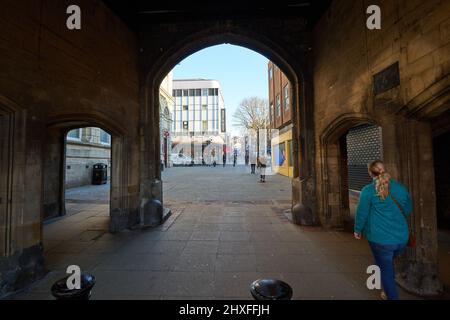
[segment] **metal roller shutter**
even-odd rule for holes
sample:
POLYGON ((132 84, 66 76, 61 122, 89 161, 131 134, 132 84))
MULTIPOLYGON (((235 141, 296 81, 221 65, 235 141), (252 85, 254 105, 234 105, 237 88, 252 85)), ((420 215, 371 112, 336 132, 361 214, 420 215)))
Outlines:
POLYGON ((350 130, 346 138, 347 142, 348 169, 349 181, 349 189, 360 191, 365 185, 369 184, 372 180, 368 174, 367 169, 367 164, 371 161, 378 159, 382 160, 383 155, 382 152, 382 136, 381 127, 373 125, 363 125, 350 130))

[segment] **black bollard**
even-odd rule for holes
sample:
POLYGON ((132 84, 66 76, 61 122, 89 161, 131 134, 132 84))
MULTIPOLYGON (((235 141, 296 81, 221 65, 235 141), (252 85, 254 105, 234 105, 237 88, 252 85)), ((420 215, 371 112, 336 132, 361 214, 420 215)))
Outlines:
POLYGON ((51 289, 52 295, 58 300, 89 300, 91 296, 91 291, 95 284, 95 277, 89 274, 81 274, 81 289, 74 289, 70 290, 67 286, 67 280, 69 276, 59 280, 55 282, 51 289))
POLYGON ((250 291, 252 295, 255 300, 291 300, 293 293, 292 288, 286 283, 280 280, 272 279, 259 279, 252 283, 250 287, 250 291))
POLYGON ((164 211, 162 204, 159 200, 155 199, 153 199, 148 202, 145 207, 144 214, 144 220, 143 222, 144 226, 149 227, 155 227, 161 225, 163 221, 164 211))

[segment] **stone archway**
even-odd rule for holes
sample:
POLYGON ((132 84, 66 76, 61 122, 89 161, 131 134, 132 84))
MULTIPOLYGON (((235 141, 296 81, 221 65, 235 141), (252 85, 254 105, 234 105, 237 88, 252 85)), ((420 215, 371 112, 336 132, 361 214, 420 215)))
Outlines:
POLYGON ((89 115, 69 115, 51 119, 47 127, 47 133, 43 163, 43 213, 42 220, 48 217, 64 215, 65 211, 65 152, 66 136, 69 131, 73 129, 89 127, 99 127, 111 134, 111 156, 112 160, 111 175, 110 204, 110 232, 117 232, 136 224, 139 220, 137 209, 130 207, 133 202, 129 200, 132 196, 128 187, 128 182, 131 168, 129 166, 129 155, 126 134, 121 128, 104 116, 101 117, 89 115))
POLYGON ((347 158, 345 142, 343 138, 349 130, 358 126, 366 124, 378 125, 368 114, 352 113, 341 115, 329 124, 320 136, 320 167, 319 176, 316 180, 321 182, 317 185, 318 197, 318 205, 320 209, 320 221, 323 226, 331 228, 343 228, 348 220, 349 216, 348 182, 346 178, 348 174, 347 169, 347 158))
MULTIPOLYGON (((142 59, 145 72, 145 80, 141 89, 142 115, 142 130, 145 142, 145 151, 141 157, 142 164, 141 181, 141 198, 146 194, 156 195, 162 201, 162 188, 160 182, 160 155, 158 127, 159 119, 159 85, 168 72, 178 63, 188 56, 202 49, 215 45, 227 43, 244 47, 262 54, 278 65, 288 78, 292 85, 293 109, 293 138, 294 160, 294 176, 292 192, 293 206, 301 202, 310 214, 314 213, 315 202, 314 179, 314 127, 312 107, 312 91, 310 77, 305 66, 309 58, 306 39, 304 47, 290 45, 290 41, 299 41, 289 37, 280 38, 276 28, 268 26, 255 31, 252 25, 243 25, 237 21, 223 21, 219 22, 208 22, 207 26, 191 24, 185 28, 181 25, 172 30, 164 29, 165 36, 160 43, 146 41, 159 33, 153 28, 142 33, 142 59), (154 191, 154 186, 158 186, 158 190, 154 191)), ((303 24, 298 21, 300 30, 303 24)))

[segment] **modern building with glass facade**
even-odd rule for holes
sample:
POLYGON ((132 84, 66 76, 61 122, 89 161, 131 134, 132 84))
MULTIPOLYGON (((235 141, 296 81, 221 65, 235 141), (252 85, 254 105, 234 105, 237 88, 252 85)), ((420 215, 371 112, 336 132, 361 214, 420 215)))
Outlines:
POLYGON ((212 142, 219 145, 222 140, 224 145, 226 141, 226 110, 220 82, 216 80, 200 79, 182 79, 173 81, 174 110, 172 115, 173 125, 173 137, 172 141, 174 145, 195 143, 196 146, 204 146, 193 150, 183 150, 183 153, 193 158, 195 164, 200 164, 204 160, 202 154, 205 146, 212 142))
POLYGON ((173 95, 175 102, 173 117, 173 121, 174 125, 173 132, 179 135, 185 134, 196 135, 200 134, 205 135, 219 135, 226 132, 225 117, 225 109, 224 100, 220 84, 218 80, 193 79, 188 79, 184 80, 174 80, 173 85, 173 95))

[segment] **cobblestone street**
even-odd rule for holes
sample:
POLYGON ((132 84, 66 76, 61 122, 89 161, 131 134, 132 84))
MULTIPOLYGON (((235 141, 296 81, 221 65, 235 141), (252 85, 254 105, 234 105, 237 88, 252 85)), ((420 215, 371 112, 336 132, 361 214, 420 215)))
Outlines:
MULTIPOLYGON (((367 242, 354 240, 349 233, 296 226, 289 221, 282 212, 290 206, 290 179, 278 175, 268 176, 266 184, 258 183, 258 175, 250 175, 248 167, 240 166, 217 167, 169 168, 163 173, 165 205, 173 209, 173 214, 162 226, 152 229, 137 229, 115 234, 108 234, 109 211, 107 186, 92 186, 69 190, 67 194, 68 216, 44 225, 44 241, 46 265, 49 271, 46 277, 13 299, 53 299, 50 293, 51 285, 65 274, 68 265, 79 265, 83 271, 93 273, 97 280, 92 299, 252 299, 248 288, 254 280, 264 277, 274 277, 286 281, 293 287, 294 299, 378 299, 380 291, 369 291, 366 287, 366 267, 373 264, 367 242)), ((408 295, 402 292, 402 298, 413 298, 408 295)))

